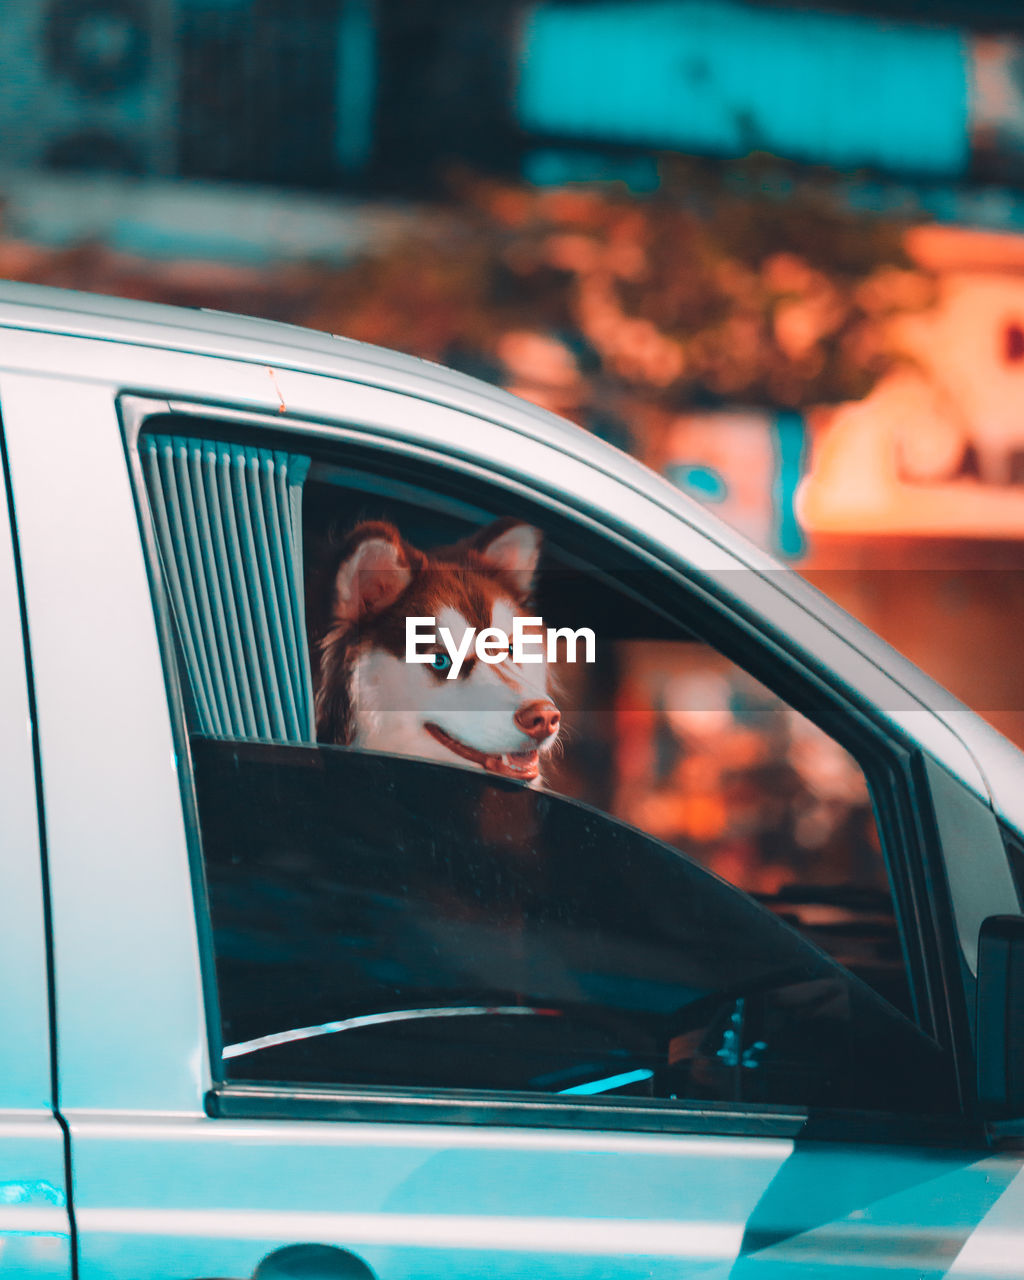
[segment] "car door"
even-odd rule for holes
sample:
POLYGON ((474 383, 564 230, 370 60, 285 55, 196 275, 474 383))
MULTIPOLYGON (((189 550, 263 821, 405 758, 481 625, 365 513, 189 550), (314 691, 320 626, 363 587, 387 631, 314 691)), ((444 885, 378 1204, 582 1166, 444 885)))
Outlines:
MULTIPOLYGON (((278 378, 295 419, 262 421, 224 404, 257 402, 255 369, 131 351, 132 382, 164 392, 159 404, 117 406, 110 345, 84 343, 94 381, 12 372, 1 381, 33 638, 51 865, 62 1112, 69 1127, 81 1277, 301 1275, 456 1276, 663 1276, 818 1271, 855 1249, 859 1268, 941 1276, 1020 1171, 1020 1158, 987 1153, 963 1118, 956 904, 920 891, 943 870, 942 798, 904 742, 825 699, 834 723, 856 722, 877 768, 871 792, 889 857, 911 1005, 903 1012, 779 916, 661 841, 575 799, 526 791, 450 767, 378 757, 271 735, 197 730, 203 624, 175 573, 138 445, 146 434, 312 456, 330 445, 331 467, 391 477, 386 497, 409 515, 422 492, 442 492, 441 515, 470 523, 483 508, 537 504, 537 493, 478 463, 457 497, 446 482, 460 465, 327 418, 322 380, 278 378), (335 1010, 312 1009, 309 963, 351 942, 335 1010), (702 965, 682 981, 671 957, 694 954, 682 918, 702 936, 702 965), (431 1009, 460 1013, 327 1029, 327 1024, 431 1009), (399 853, 414 855, 420 891, 392 900, 402 878, 399 853), (324 850, 356 879, 324 881, 324 850), (365 981, 358 1007, 343 1004, 358 973, 365 981), (253 1071, 264 1051, 298 1055, 253 1071), (280 1021, 293 997, 307 1022, 280 1021), (345 1054, 354 1034, 364 1038, 361 1061, 345 1054), (369 1001, 390 982, 393 999, 381 1008, 369 1001), (492 878, 475 904, 469 891, 482 875, 492 878)), ((652 564, 580 512, 551 526, 559 537, 575 524, 599 563, 614 540, 617 572, 652 564)), ((333 384, 352 419, 409 418, 409 399, 333 384)), ((419 406, 434 439, 484 438, 493 427, 432 406, 419 406)), ((757 631, 717 605, 713 626, 758 663, 757 631)), ((947 770, 942 771, 989 857, 986 811, 947 770)), ((805 706, 813 674, 787 663, 787 681, 805 706)), ((664 607, 647 579, 630 596, 664 607)))
POLYGON ((0 1127, 0 1273, 63 1280, 72 1274, 71 1233, 66 1191, 64 1134, 56 1118, 50 1045, 50 1003, 39 816, 34 757, 34 726, 22 629, 22 612, 8 495, 6 458, 0 429, 0 460, 4 461, 0 497, 0 927, 0 1127))

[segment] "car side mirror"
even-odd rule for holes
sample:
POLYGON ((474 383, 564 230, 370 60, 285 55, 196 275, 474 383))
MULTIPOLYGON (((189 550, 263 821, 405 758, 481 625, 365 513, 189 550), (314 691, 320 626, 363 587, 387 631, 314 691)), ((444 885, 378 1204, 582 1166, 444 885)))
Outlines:
POLYGON ((983 922, 979 937, 977 986, 976 1047, 978 1097, 985 1111, 994 1117, 1024 1117, 1024 916, 991 916, 983 922))

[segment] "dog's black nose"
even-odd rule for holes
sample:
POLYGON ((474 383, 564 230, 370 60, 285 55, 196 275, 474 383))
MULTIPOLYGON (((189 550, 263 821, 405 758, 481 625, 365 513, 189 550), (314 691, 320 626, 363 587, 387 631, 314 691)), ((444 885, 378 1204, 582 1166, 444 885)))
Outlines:
POLYGON ((559 728, 561 716, 555 704, 549 700, 535 700, 521 706, 514 715, 514 721, 518 728, 533 739, 540 741, 550 736, 559 728))

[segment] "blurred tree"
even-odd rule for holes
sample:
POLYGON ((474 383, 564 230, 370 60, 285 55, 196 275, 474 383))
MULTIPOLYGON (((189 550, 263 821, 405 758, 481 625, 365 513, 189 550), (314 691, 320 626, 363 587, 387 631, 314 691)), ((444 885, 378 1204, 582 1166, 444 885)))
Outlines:
POLYGON ((678 158, 664 164, 660 192, 643 200, 616 187, 535 189, 460 172, 452 175, 453 202, 405 241, 324 280, 309 323, 430 358, 485 370, 546 404, 553 342, 560 343, 586 389, 574 403, 563 391, 574 380, 561 370, 562 412, 585 418, 596 402, 611 410, 622 397, 673 410, 729 403, 797 408, 862 398, 901 357, 888 345, 885 320, 897 312, 928 307, 935 296, 932 278, 911 263, 903 247, 905 223, 852 211, 834 197, 807 183, 779 184, 777 162, 755 157, 725 186, 719 169, 678 158), (516 350, 515 368, 508 365, 507 351, 516 350), (525 344, 529 332, 547 341, 525 344))

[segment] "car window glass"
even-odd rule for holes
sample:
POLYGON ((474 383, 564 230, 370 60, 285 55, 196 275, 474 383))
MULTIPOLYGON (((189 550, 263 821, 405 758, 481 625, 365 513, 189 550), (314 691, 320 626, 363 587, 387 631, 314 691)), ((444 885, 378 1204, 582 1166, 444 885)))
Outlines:
POLYGON ((918 1030, 872 802, 862 768, 829 736, 702 638, 701 613, 688 598, 667 611, 660 579, 619 552, 506 506, 499 490, 469 489, 430 469, 389 471, 295 447, 274 451, 237 438, 232 445, 158 421, 140 493, 173 666, 187 718, 228 1078, 362 1085, 633 1093, 653 1097, 930 1110, 951 1106, 949 1060, 918 1030), (518 618, 533 618, 547 662, 533 665, 509 642, 518 618), (410 618, 424 626, 416 662, 410 659, 410 618))
MULTIPOLYGON (((551 669, 553 696, 562 716, 557 739, 540 763, 545 788, 582 800, 674 846, 759 899, 910 1015, 912 1004, 884 860, 864 771, 840 744, 686 626, 667 618, 649 603, 651 572, 621 565, 613 576, 602 574, 601 550, 590 565, 570 556, 549 537, 542 550, 532 596, 534 612, 555 629, 590 627, 596 638, 595 661, 556 662, 551 669)), ((314 468, 314 482, 307 485, 305 527, 307 602, 314 672, 323 659, 322 641, 329 628, 330 581, 346 534, 370 520, 387 519, 416 548, 444 547, 487 527, 495 512, 459 510, 429 491, 403 491, 400 498, 358 487, 358 479, 314 468)), ((321 722, 321 741, 353 741, 353 725, 344 734, 321 722)), ((401 734, 382 733, 375 746, 403 751, 401 734)))
POLYGON ((942 1053, 905 1018, 764 909, 676 851, 581 804, 463 769, 344 748, 288 748, 197 739, 193 751, 220 990, 226 1078, 237 1080, 529 1091, 580 1097, 600 1094, 933 1112, 952 1105, 942 1053))

